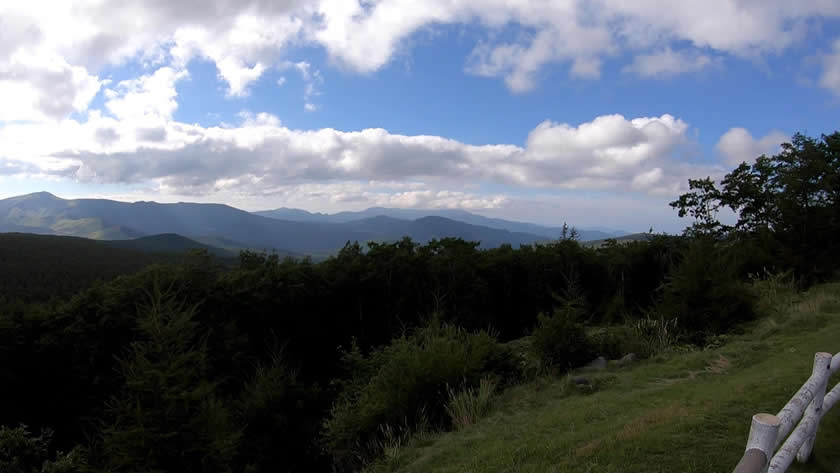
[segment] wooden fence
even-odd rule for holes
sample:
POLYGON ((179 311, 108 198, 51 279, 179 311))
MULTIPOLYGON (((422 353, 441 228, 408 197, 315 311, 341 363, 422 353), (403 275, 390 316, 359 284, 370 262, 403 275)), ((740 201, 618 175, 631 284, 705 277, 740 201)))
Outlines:
POLYGON ((783 473, 789 468, 795 456, 800 463, 807 461, 812 451, 821 418, 840 400, 840 382, 830 392, 826 392, 831 375, 840 370, 840 353, 833 355, 821 352, 815 355, 812 375, 777 415, 761 413, 753 416, 745 453, 733 473, 783 473))

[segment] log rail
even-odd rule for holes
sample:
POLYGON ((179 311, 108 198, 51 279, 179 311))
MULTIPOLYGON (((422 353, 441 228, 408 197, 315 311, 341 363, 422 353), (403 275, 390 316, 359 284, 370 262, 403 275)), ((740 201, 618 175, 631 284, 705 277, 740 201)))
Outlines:
POLYGON ((786 405, 776 414, 759 413, 753 416, 745 453, 732 473, 783 473, 789 468, 795 458, 801 462, 807 461, 812 451, 821 419, 840 399, 840 382, 831 391, 826 392, 831 375, 840 370, 840 353, 833 356, 829 353, 819 352, 815 356, 812 374, 786 405))

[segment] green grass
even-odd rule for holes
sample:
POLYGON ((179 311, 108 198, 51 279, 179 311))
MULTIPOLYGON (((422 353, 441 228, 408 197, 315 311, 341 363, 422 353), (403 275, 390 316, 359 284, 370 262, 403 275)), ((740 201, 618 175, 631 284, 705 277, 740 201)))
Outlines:
MULTIPOLYGON (((499 395, 495 414, 458 432, 422 435, 388 452, 386 458, 371 467, 371 471, 438 472, 731 472, 743 453, 752 415, 761 412, 777 413, 809 376, 815 351, 840 352, 840 284, 817 287, 801 295, 778 294, 766 310, 769 315, 747 328, 743 334, 722 338, 722 347, 662 355, 627 368, 599 373, 587 392, 576 387, 568 379, 546 378, 510 389, 499 395)), ((821 424, 811 462, 804 465, 794 464, 790 472, 840 472, 840 407, 828 413, 821 424)), ((840 375, 830 380, 830 388, 839 381, 840 375)))

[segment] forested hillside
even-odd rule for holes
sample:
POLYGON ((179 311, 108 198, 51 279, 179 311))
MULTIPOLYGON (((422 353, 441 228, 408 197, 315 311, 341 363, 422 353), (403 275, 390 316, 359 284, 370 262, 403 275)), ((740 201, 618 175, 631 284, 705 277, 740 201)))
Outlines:
POLYGON ((376 463, 417 432, 445 432, 473 424, 489 411, 487 398, 538 377, 553 379, 600 356, 613 360, 632 352, 642 359, 713 346, 762 314, 760 280, 772 278, 797 291, 836 277, 840 255, 840 132, 814 139, 798 135, 777 155, 739 166, 719 183, 706 179, 690 181, 691 190, 672 204, 677 212, 696 219, 682 236, 653 235, 641 241, 608 241, 596 248, 583 246, 568 233, 551 242, 483 249, 477 243, 455 238, 435 238, 433 225, 424 245, 407 238, 388 243, 349 243, 324 262, 244 251, 233 269, 204 252, 176 262, 137 269, 155 259, 132 261, 123 248, 104 258, 84 253, 86 242, 45 237, 28 250, 46 273, 44 280, 27 272, 30 265, 3 266, 3 298, 23 301, 0 318, 0 470, 50 472, 215 472, 358 471, 376 463), (57 287, 48 308, 36 302, 56 273, 71 282, 57 287), (721 225, 715 213, 727 206, 740 217, 734 226, 721 225))
POLYGON ((212 255, 222 258, 237 258, 238 252, 216 247, 187 238, 180 235, 168 233, 170 234, 152 235, 129 240, 112 240, 103 243, 109 246, 129 249, 131 250, 155 253, 182 253, 194 250, 198 250, 205 251, 212 255))
POLYGON ((133 273, 151 264, 174 262, 176 257, 168 252, 153 253, 125 248, 112 247, 103 243, 82 238, 12 233, 0 233, 0 311, 5 306, 14 302, 21 308, 26 304, 56 304, 66 302, 71 296, 100 282, 107 282, 120 275, 133 273))

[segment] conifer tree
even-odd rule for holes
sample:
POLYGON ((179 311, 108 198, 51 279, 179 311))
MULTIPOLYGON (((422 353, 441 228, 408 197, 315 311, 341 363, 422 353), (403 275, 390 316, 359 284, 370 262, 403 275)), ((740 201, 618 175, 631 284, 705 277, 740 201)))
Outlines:
POLYGON ((241 433, 226 405, 214 392, 217 383, 208 378, 206 336, 193 318, 197 307, 187 307, 177 302, 175 294, 156 285, 148 294, 148 301, 140 310, 140 340, 132 343, 126 355, 119 360, 119 371, 125 381, 122 392, 107 402, 106 409, 110 423, 104 430, 102 447, 107 469, 114 471, 137 472, 232 472, 231 465, 241 433))

